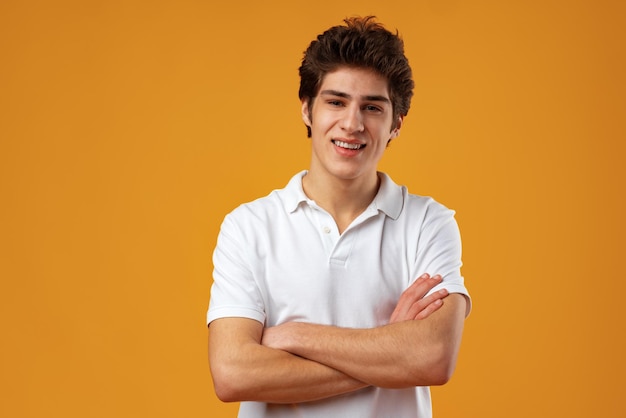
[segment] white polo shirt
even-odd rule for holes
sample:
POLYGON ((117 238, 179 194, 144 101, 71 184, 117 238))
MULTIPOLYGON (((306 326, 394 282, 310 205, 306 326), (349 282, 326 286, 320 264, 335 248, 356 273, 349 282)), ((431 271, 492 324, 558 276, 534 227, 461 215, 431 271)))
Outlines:
MULTIPOLYGON (((284 189, 276 190, 265 197, 240 206, 224 218, 213 258, 214 276, 206 322, 225 317, 244 317, 254 319, 270 327, 289 321, 307 322, 353 328, 371 328, 386 324, 402 292, 422 273, 441 274, 444 280, 433 291, 443 288, 469 296, 461 272, 461 240, 453 212, 430 198, 408 194, 407 188, 398 186, 385 173, 378 173, 381 180, 379 192, 367 209, 340 235, 333 217, 305 195, 302 186, 303 171, 292 178, 284 189)), ((431 418, 430 388, 387 389, 370 387, 353 393, 324 400, 293 405, 272 405, 256 402, 241 402, 239 417, 394 417, 431 418)))

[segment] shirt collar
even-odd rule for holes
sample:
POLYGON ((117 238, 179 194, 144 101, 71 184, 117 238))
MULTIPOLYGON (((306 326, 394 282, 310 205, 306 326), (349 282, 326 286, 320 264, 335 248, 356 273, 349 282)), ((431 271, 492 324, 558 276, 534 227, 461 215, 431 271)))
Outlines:
MULTIPOLYGON (((380 184, 378 192, 369 208, 381 211, 393 219, 397 219, 401 212, 403 204, 403 188, 394 183, 392 179, 387 174, 382 172, 377 172, 380 179, 380 184)), ((313 203, 313 201, 307 197, 303 190, 302 183, 302 179, 308 171, 304 170, 293 176, 287 185, 284 190, 284 201, 285 209, 290 213, 296 211, 302 202, 313 203)))
POLYGON ((287 185, 284 190, 284 205, 286 210, 290 213, 294 212, 299 206, 303 202, 309 202, 310 200, 306 195, 303 190, 302 182, 302 178, 309 172, 305 170, 300 172, 293 176, 287 185))
POLYGON ((395 220, 399 217, 404 203, 403 192, 403 188, 395 183, 393 181, 386 173, 378 172, 378 175, 380 180, 380 184, 378 192, 372 204, 377 209, 385 213, 386 215, 395 220))

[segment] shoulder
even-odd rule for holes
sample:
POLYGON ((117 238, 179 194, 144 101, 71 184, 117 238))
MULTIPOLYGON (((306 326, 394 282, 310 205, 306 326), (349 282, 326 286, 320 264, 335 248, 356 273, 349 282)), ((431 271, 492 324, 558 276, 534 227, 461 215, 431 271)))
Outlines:
POLYGON ((415 228, 419 229, 421 238, 432 237, 430 238, 445 236, 451 238, 458 235, 458 226, 455 217, 455 211, 451 209, 429 196, 420 196, 407 193, 405 215, 415 228))
POLYGON ((402 211, 408 216, 414 216, 418 215, 424 219, 424 221, 442 218, 454 218, 455 211, 449 208, 432 197, 413 194, 409 193, 405 187, 405 193, 404 197, 405 205, 405 211, 402 211))
POLYGON ((301 187, 301 178, 304 172, 301 172, 292 177, 288 184, 285 187, 271 191, 268 195, 240 205, 226 215, 223 223, 223 227, 226 225, 237 225, 241 228, 257 228, 262 225, 266 226, 275 225, 288 217, 290 213, 296 209, 304 194, 301 187))
POLYGON ((270 223, 272 219, 278 221, 285 216, 277 191, 273 191, 268 195, 250 202, 243 203, 234 209, 224 217, 220 230, 221 234, 237 236, 244 240, 248 240, 255 236, 263 235, 263 231, 270 223))
POLYGON ((387 214, 388 218, 395 227, 406 232, 413 236, 434 236, 442 229, 453 231, 458 228, 455 218, 455 212, 432 197, 411 193, 406 186, 394 183, 389 176, 383 173, 381 187, 377 200, 378 208, 387 214))

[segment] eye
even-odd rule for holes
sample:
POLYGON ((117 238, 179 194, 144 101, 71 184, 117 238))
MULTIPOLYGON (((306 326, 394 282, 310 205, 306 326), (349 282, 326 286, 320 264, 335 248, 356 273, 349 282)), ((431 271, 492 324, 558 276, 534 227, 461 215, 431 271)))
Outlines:
POLYGON ((374 105, 366 105, 365 104, 364 109, 369 112, 374 112, 379 113, 383 111, 382 108, 379 107, 374 105))
POLYGON ((343 103, 339 100, 328 100, 327 103, 331 106, 335 107, 339 107, 343 105, 343 103))

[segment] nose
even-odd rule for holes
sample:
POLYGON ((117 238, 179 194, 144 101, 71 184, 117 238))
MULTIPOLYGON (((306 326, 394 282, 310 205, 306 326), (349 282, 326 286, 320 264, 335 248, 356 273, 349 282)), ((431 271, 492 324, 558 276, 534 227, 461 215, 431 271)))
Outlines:
POLYGON ((363 116, 361 110, 358 106, 348 106, 345 110, 340 121, 340 127, 348 133, 360 132, 364 130, 363 120, 363 116))

